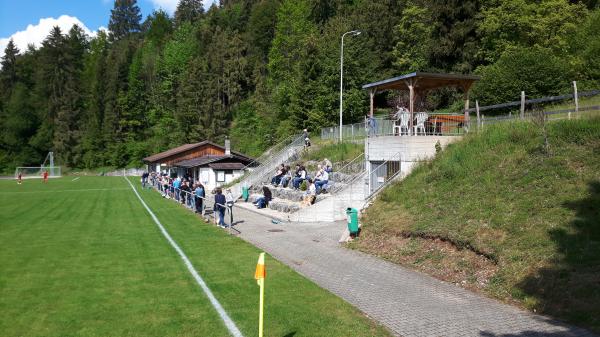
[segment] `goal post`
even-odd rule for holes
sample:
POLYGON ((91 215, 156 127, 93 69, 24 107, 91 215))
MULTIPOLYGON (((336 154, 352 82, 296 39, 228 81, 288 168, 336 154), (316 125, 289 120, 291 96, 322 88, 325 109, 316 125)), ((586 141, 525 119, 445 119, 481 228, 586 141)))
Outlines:
POLYGON ((21 173, 21 178, 25 179, 32 178, 42 178, 45 171, 49 172, 47 173, 49 178, 61 177, 61 166, 54 166, 54 154, 51 150, 46 156, 43 163, 39 166, 21 167, 17 167, 15 171, 15 178, 16 180, 21 173))
POLYGON ((43 178, 43 172, 46 171, 48 172, 48 177, 50 178, 61 177, 61 166, 39 166, 37 167, 17 167, 15 171, 15 179, 17 179, 20 172, 22 179, 39 178, 43 178))

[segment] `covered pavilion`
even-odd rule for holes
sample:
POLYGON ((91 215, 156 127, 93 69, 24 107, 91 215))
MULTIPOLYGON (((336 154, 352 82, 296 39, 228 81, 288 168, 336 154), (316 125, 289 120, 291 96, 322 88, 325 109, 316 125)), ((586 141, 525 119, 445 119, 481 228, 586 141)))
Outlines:
POLYGON ((409 91, 409 106, 408 108, 410 113, 409 130, 412 130, 414 119, 414 104, 417 97, 426 95, 428 91, 444 87, 457 87, 463 91, 464 99, 464 120, 467 124, 469 120, 468 110, 469 108, 469 91, 473 83, 481 78, 473 75, 451 74, 419 72, 411 73, 388 79, 363 85, 363 89, 369 90, 370 98, 370 117, 373 117, 374 111, 374 97, 377 91, 392 90, 397 90, 401 91, 405 90, 409 91))

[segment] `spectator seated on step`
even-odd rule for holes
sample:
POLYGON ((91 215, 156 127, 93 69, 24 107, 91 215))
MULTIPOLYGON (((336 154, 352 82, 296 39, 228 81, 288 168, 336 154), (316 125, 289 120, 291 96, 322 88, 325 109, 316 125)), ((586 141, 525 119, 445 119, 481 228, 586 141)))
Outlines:
POLYGON ((266 208, 271 200, 272 200, 272 194, 270 190, 267 186, 263 186, 262 188, 263 192, 263 195, 257 199, 254 203, 257 207, 259 209, 266 208))
POLYGON ((291 169, 289 165, 286 165, 285 168, 285 172, 281 179, 280 183, 279 185, 284 188, 286 188, 289 184, 292 179, 292 174, 291 169))
POLYGON ((298 171, 296 172, 296 176, 292 179, 294 189, 298 189, 300 188, 300 184, 305 180, 306 180, 307 176, 306 170, 304 166, 300 166, 298 171))
POLYGON ((285 173, 285 167, 283 163, 278 167, 275 176, 274 175, 270 183, 274 186, 276 186, 280 184, 281 180, 285 173))
POLYGON ((303 196, 303 198, 302 205, 307 206, 313 205, 316 199, 316 195, 317 193, 315 184, 313 180, 308 178, 307 182, 308 184, 307 189, 303 196))
POLYGON ((325 158, 322 163, 322 167, 329 173, 331 173, 333 172, 332 165, 331 161, 326 158, 325 158))
POLYGON ((327 185, 329 181, 329 172, 323 168, 321 167, 316 176, 315 175, 315 180, 316 192, 317 194, 321 193, 323 186, 327 185))

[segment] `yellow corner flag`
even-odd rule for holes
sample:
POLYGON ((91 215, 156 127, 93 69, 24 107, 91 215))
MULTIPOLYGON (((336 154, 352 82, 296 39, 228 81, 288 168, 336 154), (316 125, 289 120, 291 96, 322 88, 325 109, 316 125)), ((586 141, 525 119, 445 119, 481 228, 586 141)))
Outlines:
POLYGON ((255 272, 255 278, 257 282, 260 287, 260 292, 259 313, 259 337, 263 337, 263 318, 264 296, 264 289, 266 273, 265 264, 265 252, 260 253, 255 272))

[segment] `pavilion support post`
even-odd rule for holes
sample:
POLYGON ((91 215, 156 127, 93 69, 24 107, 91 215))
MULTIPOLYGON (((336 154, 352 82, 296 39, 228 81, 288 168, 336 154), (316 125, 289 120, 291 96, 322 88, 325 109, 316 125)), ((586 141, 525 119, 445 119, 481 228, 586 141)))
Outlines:
POLYGON ((374 115, 374 96, 376 92, 376 89, 372 89, 369 91, 370 101, 370 109, 369 116, 372 118, 374 115))
POLYGON ((466 90, 464 96, 465 101, 464 104, 464 118, 466 130, 468 132, 470 127, 469 108, 469 92, 470 91, 466 90))
POLYGON ((478 132, 481 127, 480 111, 478 101, 477 99, 475 102, 476 110, 477 122, 477 126, 478 132))
MULTIPOLYGON (((576 116, 578 115, 579 107, 578 94, 577 85, 576 81, 573 81, 574 96, 575 110, 576 116)), ((570 121, 571 117, 571 112, 569 112, 568 114, 568 118, 570 121)))
POLYGON ((524 120, 525 116, 524 117, 525 107, 525 92, 523 91, 521 91, 521 98, 520 115, 520 119, 523 120, 524 120))
POLYGON ((414 102, 415 98, 414 87, 412 82, 410 82, 408 86, 409 90, 409 111, 410 113, 409 126, 408 135, 412 135, 414 119, 414 102))

